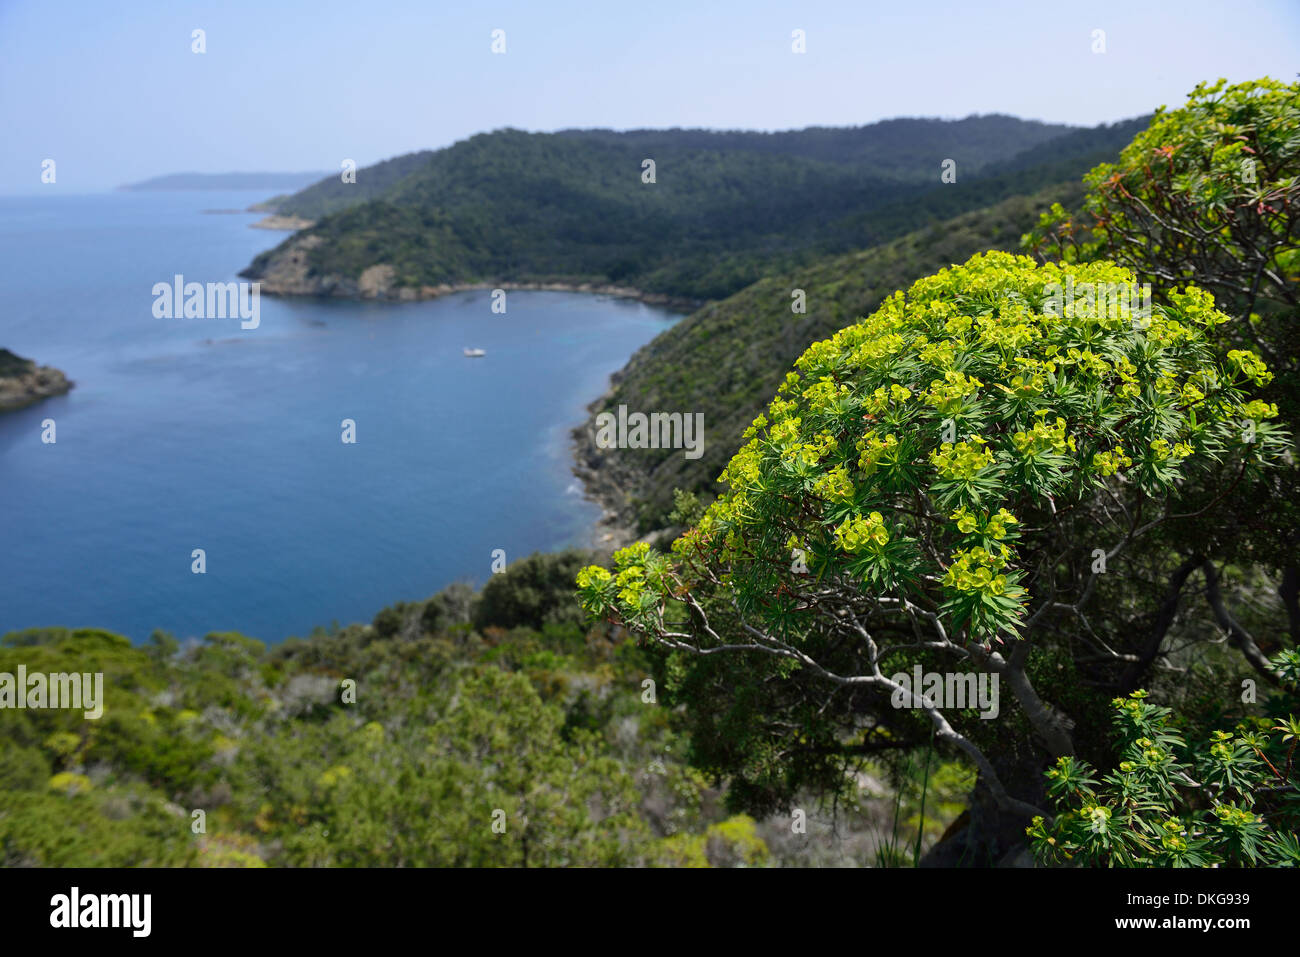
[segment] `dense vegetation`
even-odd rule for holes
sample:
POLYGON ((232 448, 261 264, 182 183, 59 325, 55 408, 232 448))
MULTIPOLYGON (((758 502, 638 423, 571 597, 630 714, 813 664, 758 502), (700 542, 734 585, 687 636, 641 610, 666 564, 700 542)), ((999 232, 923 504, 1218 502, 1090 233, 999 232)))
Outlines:
MULTIPOLYGON (((530 134, 509 128, 468 138, 445 149, 421 151, 387 160, 359 171, 356 183, 345 183, 337 176, 322 180, 279 203, 280 212, 315 219, 383 196, 397 202, 420 195, 433 200, 454 195, 455 187, 477 189, 487 185, 487 181, 473 182, 473 163, 488 161, 491 167, 509 169, 529 160, 574 160, 587 171, 590 156, 630 161, 639 183, 641 159, 711 153, 722 161, 727 155, 814 162, 845 169, 872 170, 877 177, 913 182, 930 181, 937 156, 960 158, 963 169, 973 173, 1031 148, 1070 133, 1072 128, 995 115, 952 122, 926 119, 898 119, 855 128, 816 128, 778 132, 688 130, 567 130, 549 134, 530 134)), ((580 177, 569 177, 565 168, 552 168, 548 173, 569 183, 581 183, 580 177)), ((597 180, 605 190, 618 179, 601 170, 597 180)), ((524 198, 516 189, 507 193, 510 200, 524 198)))
MULTIPOLYGON (((1240 724, 1234 731, 1216 731, 1197 749, 1189 746, 1172 722, 1172 710, 1148 703, 1143 690, 1112 702, 1122 758, 1115 771, 1098 781, 1087 763, 1063 755, 1048 775, 1059 812, 1050 822, 1037 816, 1027 831, 1040 857, 1049 863, 1100 866, 1300 866, 1300 791, 1292 784, 1295 752, 1300 736, 1300 722, 1293 717, 1275 722, 1260 718, 1240 724)), ((1293 652, 1278 659, 1277 666, 1294 684, 1300 656, 1293 652)))
MULTIPOLYGON (((1102 164, 1088 174, 1085 208, 1072 214, 1057 204, 1025 239, 1029 249, 1075 263, 1107 258, 1128 266, 1164 300, 1172 288, 1193 281, 1212 292, 1222 307, 1237 320, 1217 329, 1220 351, 1249 350, 1260 354, 1273 376, 1259 391, 1261 400, 1277 405, 1280 420, 1300 435, 1300 204, 1300 86, 1264 80, 1229 87, 1224 81, 1199 85, 1179 111, 1159 110, 1154 121, 1123 152, 1118 162, 1102 164)), ((1300 510, 1300 475, 1294 462, 1225 503, 1213 534, 1224 553, 1265 560, 1280 566, 1292 640, 1300 640, 1300 510)))
POLYGON ((0 378, 27 374, 35 369, 35 362, 17 355, 8 349, 0 348, 0 378))
POLYGON ((10 634, 0 643, 0 672, 103 671, 108 703, 98 721, 71 710, 1 710, 0 720, 0 866, 173 865, 220 866, 350 866, 636 864, 684 866, 839 863, 912 858, 914 841, 932 842, 957 813, 969 779, 958 765, 933 761, 926 774, 904 761, 876 763, 873 789, 838 810, 839 839, 811 801, 806 834, 794 833, 789 816, 763 821, 725 813, 710 782, 683 762, 685 750, 672 713, 645 683, 659 677, 646 653, 604 628, 581 628, 570 581, 586 556, 565 553, 520 560, 478 592, 457 584, 426 601, 387 607, 368 625, 354 625, 272 647, 235 633, 214 634, 185 648, 160 632, 144 648, 99 630, 40 629, 10 634))
POLYGON ((280 213, 323 219, 255 260, 245 275, 259 279, 290 250, 305 250, 312 276, 357 278, 367 267, 393 266, 397 286, 414 287, 473 281, 581 281, 615 283, 686 300, 723 298, 776 271, 899 236, 930 218, 944 219, 1006 197, 1081 175, 1091 164, 1114 155, 1140 126, 1140 121, 1083 131, 994 116, 957 121, 907 120, 843 130, 814 129, 774 134, 691 131, 575 131, 536 135, 510 129, 476 136, 441 151, 405 156, 358 172, 355 184, 331 178, 277 205, 280 213), (957 183, 940 184, 941 162, 955 160, 957 183), (642 182, 642 160, 655 161, 655 182, 642 182))

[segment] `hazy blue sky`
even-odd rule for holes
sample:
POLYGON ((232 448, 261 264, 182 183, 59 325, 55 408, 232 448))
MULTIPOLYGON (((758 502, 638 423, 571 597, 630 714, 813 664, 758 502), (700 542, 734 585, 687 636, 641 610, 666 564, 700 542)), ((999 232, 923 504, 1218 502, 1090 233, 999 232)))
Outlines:
POLYGON ((173 171, 337 170, 344 157, 364 164, 504 126, 535 130, 688 126, 771 129, 860 124, 897 116, 958 116, 995 112, 1082 125, 1117 120, 1176 103, 1202 79, 1293 78, 1300 67, 1299 0, 1018 2, 734 2, 541 2, 514 3, 293 0, 120 0, 60 3, 55 0, 0 0, 0 193, 37 191, 42 159, 55 158, 60 191, 93 191, 173 171), (507 53, 492 55, 490 32, 505 29, 507 53), (206 30, 206 54, 191 53, 191 30, 206 30), (791 53, 791 33, 806 32, 807 53, 791 53), (1091 52, 1094 29, 1105 30, 1106 53, 1091 52))

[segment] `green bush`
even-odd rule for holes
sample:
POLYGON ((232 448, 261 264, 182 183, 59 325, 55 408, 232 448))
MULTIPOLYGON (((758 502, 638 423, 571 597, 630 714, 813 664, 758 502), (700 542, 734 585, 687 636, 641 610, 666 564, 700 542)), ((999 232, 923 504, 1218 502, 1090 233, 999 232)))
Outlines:
MULTIPOLYGON (((994 733, 967 708, 920 707, 942 746, 963 749, 979 766, 981 782, 1005 811, 1030 812, 1037 787, 1024 776, 1032 753, 1045 744, 1049 756, 1075 752, 1073 726, 1087 727, 1094 703, 1061 670, 1078 666, 1072 643, 1093 650, 1089 604, 1103 588, 1129 605, 1150 599, 1149 569, 1127 576, 1115 560, 1162 526, 1181 519, 1180 489, 1189 480, 1225 495, 1243 475, 1262 475, 1286 446, 1267 403, 1247 400, 1244 390, 1269 379, 1262 361, 1244 350, 1217 361, 1210 343, 1210 331, 1227 320, 1206 292, 1189 286, 1146 314, 1100 305, 1102 292, 1132 291, 1134 274, 1113 264, 1043 265, 1004 253, 989 253, 915 283, 865 319, 808 348, 722 475, 729 488, 665 555, 641 543, 616 553, 613 571, 590 565, 577 577, 585 607, 674 652, 744 655, 729 680, 723 663, 708 665, 687 706, 709 711, 712 697, 747 694, 759 721, 788 728, 768 734, 753 723, 728 746, 737 771, 811 738, 839 757, 924 739, 893 702, 907 691, 892 676, 922 661, 931 669, 993 673, 1015 695, 994 733), (842 689, 838 709, 817 705, 811 685, 842 689), (997 764, 1016 776, 1019 798, 1006 791, 997 764), (777 680, 799 694, 783 701, 777 680)), ((1095 669, 1104 681, 1122 682, 1145 637, 1112 633, 1095 669)), ((771 771, 787 795, 798 773, 825 784, 846 766, 813 762, 771 771)))
POLYGON ((1232 732, 1215 732, 1210 739, 1190 747, 1172 724, 1172 711, 1146 702, 1144 690, 1114 701, 1114 726, 1120 758, 1117 769, 1098 780, 1087 762, 1064 755, 1048 773, 1049 789, 1059 811, 1051 821, 1036 817, 1027 831, 1038 860, 1044 864, 1123 867, 1300 866, 1300 783, 1293 760, 1300 733, 1300 723, 1293 716, 1276 722, 1248 722, 1232 732))

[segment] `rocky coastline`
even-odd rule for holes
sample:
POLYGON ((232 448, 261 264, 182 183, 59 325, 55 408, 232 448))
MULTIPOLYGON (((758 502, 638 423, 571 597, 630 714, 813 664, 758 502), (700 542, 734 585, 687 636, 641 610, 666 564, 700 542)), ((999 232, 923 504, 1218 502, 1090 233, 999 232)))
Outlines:
POLYGON ((572 471, 582 483, 585 496, 604 510, 593 531, 593 547, 599 550, 613 550, 641 540, 663 549, 685 529, 674 527, 661 528, 642 534, 638 530, 639 524, 635 496, 644 484, 645 474, 631 466, 627 457, 618 449, 603 449, 596 445, 593 423, 595 415, 607 409, 622 372, 616 372, 611 378, 610 388, 587 407, 587 416, 582 424, 571 430, 573 464, 572 471))
POLYGON ((249 225, 254 228, 282 231, 297 231, 315 226, 315 221, 292 215, 271 214, 249 225))
POLYGON ((286 247, 259 267, 251 266, 240 273, 241 278, 259 281, 262 294, 293 296, 323 296, 356 299, 374 299, 398 302, 426 301, 457 292, 488 289, 558 291, 590 293, 631 299, 683 311, 692 311, 703 303, 697 300, 650 292, 611 283, 564 281, 526 281, 464 282, 416 286, 399 285, 396 281, 396 271, 391 265, 379 264, 368 267, 357 278, 312 273, 309 253, 324 241, 320 236, 309 234, 293 238, 286 247))
POLYGON ((6 349, 0 347, 0 412, 16 410, 50 397, 67 393, 75 384, 60 370, 47 366, 39 366, 32 360, 20 357, 6 349))
POLYGON ((586 420, 571 431, 573 464, 572 471, 582 484, 585 497, 602 507, 602 514, 593 531, 593 546, 599 549, 617 549, 637 540, 636 517, 630 499, 629 491, 633 486, 627 481, 631 476, 623 476, 624 481, 620 483, 615 457, 596 446, 592 426, 592 417, 603 408, 612 393, 612 388, 588 406, 586 420))

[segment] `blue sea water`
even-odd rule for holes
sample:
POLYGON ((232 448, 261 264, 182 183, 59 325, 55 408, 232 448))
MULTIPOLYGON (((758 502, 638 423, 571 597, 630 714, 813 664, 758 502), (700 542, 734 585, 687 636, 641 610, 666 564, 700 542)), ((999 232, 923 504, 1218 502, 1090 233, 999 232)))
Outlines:
POLYGON ((0 199, 0 346, 63 370, 77 385, 71 393, 0 417, 0 632, 34 626, 99 627, 142 641, 157 627, 183 638, 231 629, 272 642, 334 622, 368 621, 385 604, 427 597, 453 580, 481 583, 490 576, 493 549, 504 549, 507 563, 537 551, 587 543, 600 508, 585 499, 571 471, 569 432, 633 351, 676 321, 677 315, 638 303, 582 294, 510 291, 505 315, 492 314, 486 290, 409 305, 261 297, 259 328, 242 330, 238 319, 155 319, 152 287, 180 273, 190 282, 229 282, 258 253, 287 234, 247 228, 258 214, 213 214, 204 209, 243 209, 265 195, 245 192, 122 193, 0 199), (343 419, 356 421, 356 445, 341 442, 343 419), (205 550, 206 574, 192 574, 192 551, 205 550), (45 419, 55 419, 56 444, 40 441, 45 419), (485 358, 465 358, 464 347, 485 348, 485 358))

